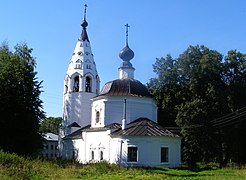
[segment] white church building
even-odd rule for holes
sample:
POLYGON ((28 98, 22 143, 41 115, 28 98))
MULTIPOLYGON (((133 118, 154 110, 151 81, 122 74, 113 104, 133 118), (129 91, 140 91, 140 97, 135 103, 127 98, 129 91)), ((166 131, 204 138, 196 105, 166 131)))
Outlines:
POLYGON ((181 139, 178 135, 174 134, 163 127, 157 124, 157 107, 156 102, 151 96, 146 87, 139 81, 133 78, 135 69, 130 61, 134 56, 134 52, 129 48, 128 41, 128 25, 126 25, 126 46, 120 51, 119 56, 122 60, 119 69, 119 79, 113 80, 106 83, 100 92, 100 79, 98 74, 86 28, 88 24, 86 20, 86 6, 82 25, 82 32, 77 42, 66 73, 64 81, 63 110, 63 121, 60 128, 59 143, 60 156, 69 159, 74 159, 82 163, 91 163, 103 161, 119 164, 125 166, 175 167, 177 167, 181 165, 181 139))

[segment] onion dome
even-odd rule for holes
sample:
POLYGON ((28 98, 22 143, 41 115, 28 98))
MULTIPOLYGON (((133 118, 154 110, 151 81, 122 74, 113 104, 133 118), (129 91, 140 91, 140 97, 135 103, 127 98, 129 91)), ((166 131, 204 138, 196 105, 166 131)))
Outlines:
POLYGON ((141 83, 140 81, 133 79, 127 78, 129 79, 119 79, 112 81, 106 83, 102 89, 102 90, 98 96, 129 96, 146 97, 151 97, 151 96, 146 86, 141 83))
POLYGON ((134 53, 129 47, 127 43, 126 46, 120 51, 119 56, 123 61, 131 61, 129 60, 133 59, 134 55, 134 53))
POLYGON ((127 24, 125 25, 126 27, 126 46, 120 51, 119 56, 123 61, 127 61, 129 62, 132 58, 133 60, 134 54, 134 52, 129 48, 128 41, 128 28, 131 27, 127 24))
POLYGON ((88 26, 88 22, 84 19, 82 23, 81 24, 82 27, 85 28, 88 26))

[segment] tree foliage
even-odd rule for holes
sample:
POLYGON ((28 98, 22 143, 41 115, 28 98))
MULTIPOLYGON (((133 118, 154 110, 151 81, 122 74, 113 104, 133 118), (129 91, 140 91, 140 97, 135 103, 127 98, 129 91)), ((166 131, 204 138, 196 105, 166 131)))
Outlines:
POLYGON ((35 60, 31 55, 32 51, 26 44, 17 44, 15 47, 13 52, 9 49, 8 45, 5 41, 0 48, 0 140, 0 148, 6 151, 24 155, 30 155, 36 153, 41 146, 41 137, 38 132, 39 126, 39 121, 45 117, 42 107, 42 102, 39 97, 41 92, 41 82, 38 82, 36 75, 37 74, 34 70, 35 60))
POLYGON ((62 118, 60 117, 49 117, 47 118, 40 123, 40 132, 42 133, 46 133, 50 132, 56 134, 60 133, 59 132, 59 128, 61 121, 62 123, 62 118))
MULTIPOLYGON (((169 55, 165 58, 157 59, 153 67, 158 76, 157 78, 152 78, 148 84, 149 89, 156 99, 160 109, 158 121, 162 126, 173 126, 178 125, 181 129, 181 134, 183 138, 183 159, 192 165, 199 161, 212 161, 227 162, 230 160, 246 163, 246 157, 238 147, 238 142, 243 148, 246 143, 242 141, 241 135, 245 135, 244 131, 240 131, 236 122, 230 120, 230 124, 220 120, 220 124, 213 120, 228 114, 235 112, 242 108, 246 107, 246 66, 245 55, 235 50, 229 51, 227 55, 223 59, 223 55, 202 45, 198 46, 189 46, 178 58, 174 59, 169 55), (235 153, 239 158, 235 158, 235 153)), ((245 124, 242 119, 241 124, 245 128, 245 124)))

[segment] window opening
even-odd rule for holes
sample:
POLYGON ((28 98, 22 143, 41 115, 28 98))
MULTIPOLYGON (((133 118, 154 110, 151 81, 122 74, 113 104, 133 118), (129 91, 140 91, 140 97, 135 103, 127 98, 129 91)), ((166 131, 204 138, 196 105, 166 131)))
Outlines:
POLYGON ((75 69, 81 69, 81 61, 78 59, 75 63, 75 69))
POLYGON ((98 110, 96 113, 96 123, 99 123, 100 119, 100 112, 98 110))
POLYGON ((138 148, 136 147, 128 147, 128 159, 127 157, 128 161, 129 162, 137 162, 137 154, 138 148))
POLYGON ((91 160, 94 160, 94 151, 91 151, 91 160))
POLYGON ((73 88, 74 92, 79 92, 79 76, 76 76, 74 79, 74 90, 73 88))
POLYGON ((168 148, 166 147, 161 147, 161 162, 168 162, 168 148))
POLYGON ((103 151, 100 151, 100 159, 102 162, 103 158, 103 151))
POLYGON ((86 78, 85 88, 86 92, 91 92, 91 79, 88 75, 86 78))
POLYGON ((91 65, 89 64, 87 64, 86 67, 87 69, 91 69, 91 65))

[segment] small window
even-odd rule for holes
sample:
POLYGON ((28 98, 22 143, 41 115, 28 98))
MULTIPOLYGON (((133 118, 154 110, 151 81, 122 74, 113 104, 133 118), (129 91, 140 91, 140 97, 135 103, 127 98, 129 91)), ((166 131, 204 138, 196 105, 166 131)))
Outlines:
POLYGON ((99 123, 100 121, 100 112, 98 110, 96 113, 96 123, 99 123))
POLYGON ((79 58, 75 63, 75 69, 81 69, 81 60, 79 58))
POLYGON ((52 144, 51 146, 51 150, 55 149, 54 148, 52 144))
POLYGON ((47 151, 49 148, 49 146, 47 144, 46 147, 47 151))
POLYGON ((94 151, 91 151, 91 160, 94 160, 94 151))
POLYGON ((103 158, 103 151, 100 151, 100 159, 102 162, 103 158))
POLYGON ((161 147, 161 162, 163 163, 168 162, 168 148, 166 147, 161 147))
POLYGON ((128 147, 128 158, 127 156, 128 162, 137 162, 137 154, 138 148, 136 147, 128 147))
POLYGON ((87 69, 91 69, 91 65, 89 64, 87 64, 86 67, 87 69))

